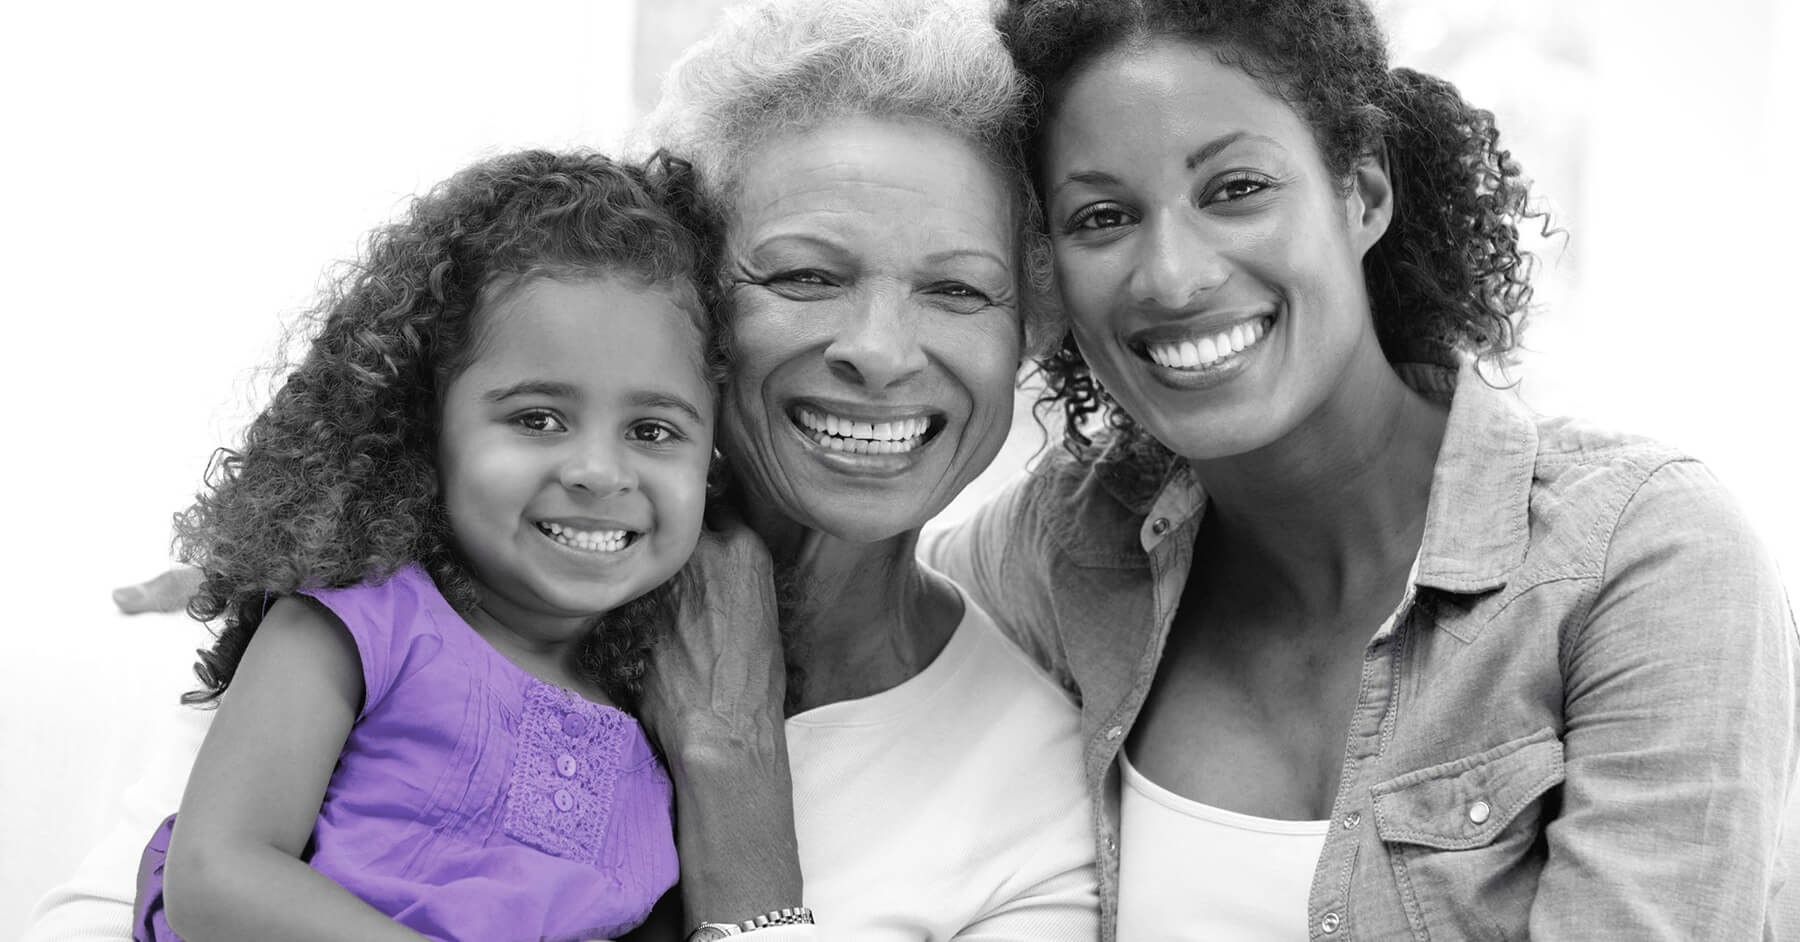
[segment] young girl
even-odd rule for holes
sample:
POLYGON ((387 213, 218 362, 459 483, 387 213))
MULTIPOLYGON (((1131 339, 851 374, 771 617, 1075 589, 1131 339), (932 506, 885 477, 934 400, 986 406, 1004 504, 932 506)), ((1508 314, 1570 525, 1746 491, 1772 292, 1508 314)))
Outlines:
POLYGON ((406 218, 371 237, 364 259, 325 300, 312 347, 249 430, 242 451, 223 451, 198 502, 176 521, 181 555, 206 573, 190 612, 225 626, 196 669, 204 687, 186 699, 220 706, 180 807, 147 849, 135 928, 137 939, 573 940, 615 936, 637 926, 677 876, 669 781, 637 723, 626 714, 671 591, 669 583, 697 544, 706 489, 718 371, 705 299, 707 220, 687 165, 661 156, 638 168, 595 156, 523 152, 474 165, 415 202, 406 218))

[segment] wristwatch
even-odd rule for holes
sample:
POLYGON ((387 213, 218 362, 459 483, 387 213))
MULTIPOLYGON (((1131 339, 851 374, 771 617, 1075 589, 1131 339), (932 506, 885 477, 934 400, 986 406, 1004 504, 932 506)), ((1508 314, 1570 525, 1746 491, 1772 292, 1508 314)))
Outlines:
POLYGON ((686 942, 714 942, 767 927, 785 925, 814 924, 812 911, 805 907, 794 907, 772 911, 740 923, 702 923, 686 936, 686 942))

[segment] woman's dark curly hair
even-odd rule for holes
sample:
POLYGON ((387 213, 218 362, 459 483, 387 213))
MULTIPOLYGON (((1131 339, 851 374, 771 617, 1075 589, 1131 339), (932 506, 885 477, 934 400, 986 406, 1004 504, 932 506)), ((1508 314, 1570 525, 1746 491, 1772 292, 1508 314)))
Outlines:
MULTIPOLYGON (((205 575, 187 611, 202 622, 224 617, 212 650, 202 651, 195 671, 203 687, 184 696, 185 703, 211 703, 224 692, 271 600, 304 588, 336 588, 384 578, 405 564, 417 561, 456 608, 467 612, 478 593, 454 545, 439 489, 436 462, 439 392, 475 357, 477 308, 528 279, 624 275, 670 288, 708 339, 709 379, 723 378, 723 332, 718 326, 712 276, 719 224, 688 164, 658 152, 641 165, 619 162, 596 154, 525 151, 480 161, 415 200, 401 219, 370 234, 359 260, 342 268, 304 322, 310 346, 248 428, 241 449, 219 449, 206 472, 206 487, 175 521, 177 555, 205 575)), ((599 619, 585 641, 580 661, 594 681, 626 701, 634 696, 673 589, 666 586, 599 619)))
MULTIPOLYGON (((1395 189, 1394 215, 1385 236, 1366 254, 1363 265, 1377 334, 1389 360, 1445 360, 1456 352, 1506 365, 1512 356, 1531 294, 1532 256, 1519 248, 1519 224, 1545 215, 1529 206, 1528 182, 1508 151, 1500 147, 1492 113, 1468 105, 1451 83, 1405 68, 1389 69, 1385 36, 1365 0, 1010 0, 997 23, 1011 52, 1032 81, 1046 117, 1074 75, 1097 56, 1121 46, 1166 36, 1205 44, 1291 106, 1309 123, 1328 169, 1348 186, 1352 169, 1365 154, 1383 155, 1395 189)), ((1102 419, 1121 444, 1141 444, 1145 436, 1096 382, 1073 340, 1067 333, 1052 354, 1038 361, 1046 383, 1039 408, 1063 410, 1066 445, 1080 455, 1093 445, 1083 426, 1092 418, 1102 419)), ((1041 183, 1042 132, 1049 121, 1040 119, 1031 148, 1034 180, 1041 183)))

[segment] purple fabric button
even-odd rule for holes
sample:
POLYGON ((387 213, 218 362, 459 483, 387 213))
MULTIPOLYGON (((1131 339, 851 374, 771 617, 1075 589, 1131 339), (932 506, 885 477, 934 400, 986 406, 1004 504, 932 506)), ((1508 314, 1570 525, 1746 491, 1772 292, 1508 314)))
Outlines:
POLYGON ((588 723, 588 717, 579 713, 568 713, 561 719, 561 728, 565 735, 577 738, 587 731, 588 723))
POLYGON ((557 769, 559 774, 565 778, 572 778, 575 774, 578 768, 576 759, 571 755, 565 753, 557 758, 557 769))
POLYGON ((575 802, 572 793, 567 789, 557 789, 554 794, 553 799, 558 810, 567 812, 573 809, 575 802))

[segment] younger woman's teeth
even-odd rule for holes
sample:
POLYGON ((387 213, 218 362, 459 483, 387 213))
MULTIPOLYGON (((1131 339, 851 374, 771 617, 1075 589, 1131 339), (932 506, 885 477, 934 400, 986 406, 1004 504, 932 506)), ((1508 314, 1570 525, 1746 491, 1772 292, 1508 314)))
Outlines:
POLYGON ((1231 356, 1253 345, 1265 335, 1268 327, 1268 318, 1258 318, 1252 321, 1238 323, 1222 331, 1191 340, 1146 344, 1146 353, 1153 362, 1165 367, 1181 369, 1195 369, 1205 367, 1231 356))
POLYGON ((795 411, 798 423, 809 432, 814 440, 829 449, 855 454, 896 454, 913 450, 923 443, 929 429, 929 420, 923 416, 880 422, 868 422, 849 419, 804 408, 795 411))
POLYGON ((632 535, 631 531, 615 530, 581 531, 552 522, 538 523, 539 530, 559 543, 589 552, 612 552, 620 550, 630 543, 632 535))

